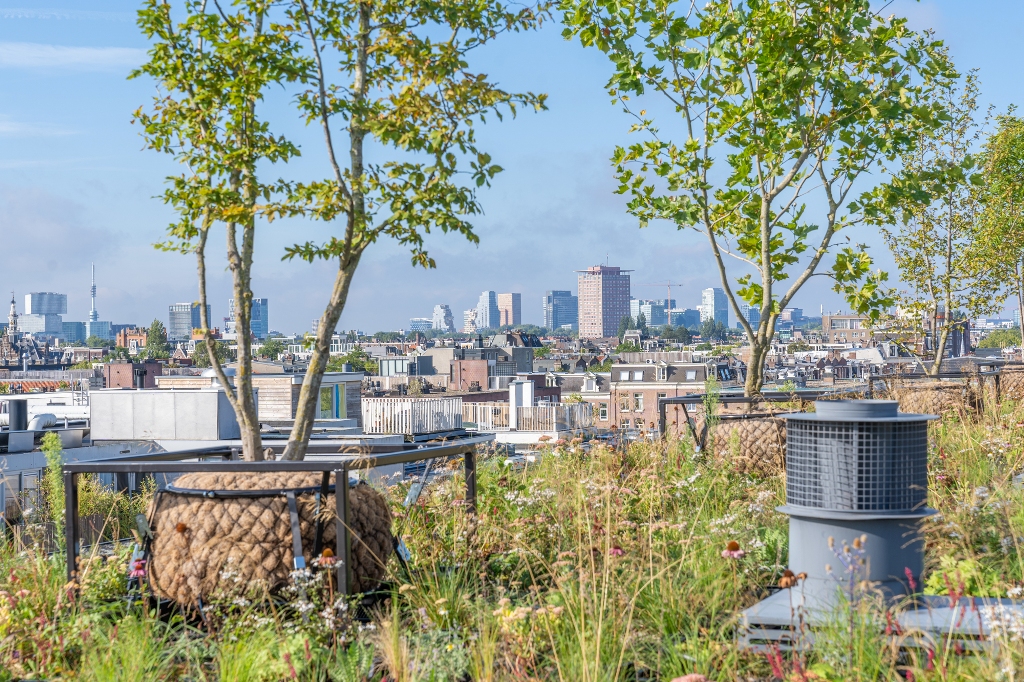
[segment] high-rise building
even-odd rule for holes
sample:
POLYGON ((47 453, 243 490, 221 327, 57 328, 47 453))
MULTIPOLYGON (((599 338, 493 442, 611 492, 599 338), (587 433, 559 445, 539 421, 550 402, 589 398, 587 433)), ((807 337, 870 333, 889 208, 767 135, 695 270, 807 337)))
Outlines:
MULTIPOLYGON (((192 330, 202 328, 201 307, 197 301, 190 303, 180 303, 169 305, 169 322, 167 326, 168 341, 188 341, 192 339, 192 330)), ((208 303, 206 310, 208 320, 212 320, 211 308, 208 303)))
POLYGON ((683 327, 689 329, 694 329, 700 326, 701 320, 701 313, 699 309, 687 309, 683 310, 675 310, 670 313, 670 323, 675 327, 683 327))
POLYGON ((707 288, 702 291, 702 303, 700 307, 702 323, 709 320, 713 320, 727 327, 729 324, 729 315, 728 302, 724 290, 720 288, 707 288))
MULTIPOLYGON (((266 339, 269 333, 269 298, 253 298, 250 313, 250 330, 255 339, 266 339)), ((228 301, 228 316, 224 318, 224 334, 236 334, 235 307, 235 300, 231 297, 228 301)))
POLYGON ((463 325, 462 332, 470 334, 477 332, 477 325, 476 321, 478 311, 476 307, 468 310, 464 311, 463 318, 463 325))
POLYGON ((417 331, 421 332, 433 330, 433 318, 428 318, 421 317, 417 318, 410 318, 409 331, 417 331))
POLYGON ((553 290, 547 292, 543 298, 543 326, 550 330, 566 329, 573 330, 578 329, 578 297, 573 295, 569 291, 553 290))
MULTIPOLYGON (((745 303, 740 303, 739 308, 741 313, 751 326, 756 328, 760 322, 761 315, 760 306, 752 305, 745 303)), ((736 328, 742 328, 742 324, 737 320, 736 328)))
POLYGON ((454 318, 450 306, 446 304, 438 304, 434 307, 432 319, 432 329, 448 333, 455 333, 454 318))
POLYGON ((62 315, 67 313, 67 295, 49 292, 33 292, 25 295, 25 312, 20 317, 20 331, 27 333, 56 336, 63 336, 63 324, 62 315))
POLYGON ((647 326, 660 327, 668 324, 668 317, 663 300, 630 299, 630 316, 633 320, 635 324, 642 313, 647 325, 647 326))
POLYGON ((497 294, 493 291, 483 291, 477 303, 476 325, 476 329, 486 329, 497 328, 500 324, 500 316, 497 301, 497 294))
POLYGON ((43 315, 51 314, 60 315, 67 314, 67 295, 49 292, 33 292, 25 295, 25 313, 43 315))
POLYGON ((578 272, 579 312, 579 334, 581 338, 616 337, 621 320, 629 315, 630 307, 630 279, 629 270, 623 270, 618 267, 597 265, 578 272))
POLYGON ((502 293, 497 295, 497 302, 500 326, 517 326, 522 324, 521 313, 521 293, 502 293))
POLYGON ((67 343, 81 343, 85 341, 87 337, 85 331, 86 324, 82 322, 67 321, 63 321, 61 337, 67 343))

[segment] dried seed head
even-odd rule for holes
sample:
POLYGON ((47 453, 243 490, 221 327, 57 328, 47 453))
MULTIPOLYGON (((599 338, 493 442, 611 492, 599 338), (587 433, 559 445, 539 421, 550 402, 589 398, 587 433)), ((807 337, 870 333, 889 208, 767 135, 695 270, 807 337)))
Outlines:
POLYGON ((734 540, 730 540, 727 545, 727 550, 731 552, 737 551, 741 548, 738 542, 734 540))
POLYGON ((182 533, 187 532, 188 528, 186 524, 182 522, 180 522, 176 524, 175 529, 177 532, 182 533))

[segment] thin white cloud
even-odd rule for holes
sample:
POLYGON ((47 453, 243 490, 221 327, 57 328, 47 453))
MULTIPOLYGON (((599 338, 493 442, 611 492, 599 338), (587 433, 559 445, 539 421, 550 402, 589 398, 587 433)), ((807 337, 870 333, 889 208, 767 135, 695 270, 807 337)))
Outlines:
POLYGON ((0 116, 0 137, 37 137, 60 136, 73 134, 73 131, 43 124, 35 124, 16 121, 0 116))
POLYGON ((142 49, 109 47, 77 47, 32 43, 0 41, 0 68, 31 69, 46 69, 59 68, 77 70, 98 70, 121 69, 139 65, 145 60, 145 53, 142 49))
POLYGON ((136 17, 132 12, 110 12, 55 9, 13 8, 0 8, 0 18, 11 19, 58 20, 85 20, 118 21, 122 22, 131 21, 136 17))

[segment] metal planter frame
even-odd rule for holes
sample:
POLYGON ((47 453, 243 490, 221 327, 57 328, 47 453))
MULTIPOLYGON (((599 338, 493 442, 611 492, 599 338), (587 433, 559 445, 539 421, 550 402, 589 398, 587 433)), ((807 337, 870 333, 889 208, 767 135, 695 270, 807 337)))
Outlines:
MULTIPOLYGON (((493 438, 484 436, 425 446, 419 444, 363 446, 355 454, 331 453, 336 457, 325 461, 273 461, 251 462, 237 460, 238 448, 218 447, 166 454, 162 453, 114 458, 89 462, 65 463, 62 468, 65 491, 66 521, 67 572, 69 581, 75 580, 80 553, 79 478, 82 474, 103 473, 143 475, 165 473, 223 472, 322 472, 322 486, 327 487, 332 472, 336 481, 348 481, 349 472, 384 466, 458 456, 464 457, 467 511, 476 512, 476 446, 493 438), (216 458, 221 461, 202 461, 206 458, 216 458)), ((349 594, 352 583, 350 574, 351 542, 348 521, 350 514, 348 485, 337 485, 335 494, 337 533, 336 555, 340 560, 335 569, 339 593, 349 594)))

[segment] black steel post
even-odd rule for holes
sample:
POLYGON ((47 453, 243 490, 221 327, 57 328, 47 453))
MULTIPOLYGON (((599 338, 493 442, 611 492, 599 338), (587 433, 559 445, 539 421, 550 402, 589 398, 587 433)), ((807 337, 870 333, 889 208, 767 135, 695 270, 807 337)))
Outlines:
POLYGON ((77 572, 77 559, 79 552, 78 544, 79 540, 78 474, 64 471, 63 475, 65 492, 65 504, 66 508, 65 521, 65 540, 68 580, 74 580, 77 572))
POLYGON ((350 514, 348 488, 348 471, 346 467, 335 471, 336 505, 337 524, 336 528, 338 565, 337 574, 339 594, 350 594, 352 585, 349 526, 350 514))
POLYGON ((476 514, 476 499, 477 495, 476 476, 476 452, 475 448, 470 448, 464 455, 464 463, 466 494, 466 504, 468 512, 476 514))

